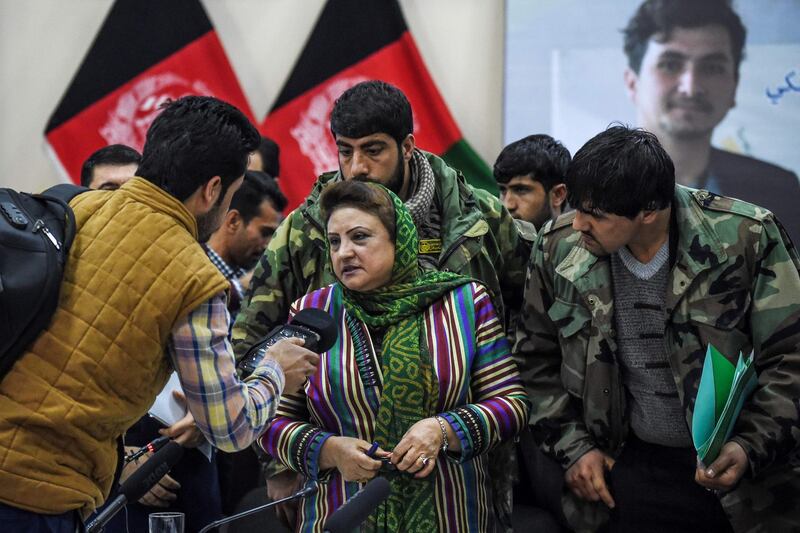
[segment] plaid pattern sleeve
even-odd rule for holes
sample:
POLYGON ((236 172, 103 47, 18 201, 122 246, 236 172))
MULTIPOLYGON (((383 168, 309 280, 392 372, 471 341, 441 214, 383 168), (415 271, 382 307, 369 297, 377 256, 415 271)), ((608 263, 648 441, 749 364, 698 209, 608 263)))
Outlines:
POLYGON ((249 378, 242 382, 237 376, 232 348, 228 339, 229 316, 224 293, 220 293, 201 305, 173 328, 171 340, 168 348, 186 396, 188 406, 194 417, 198 427, 213 446, 224 451, 236 451, 246 447, 257 438, 274 415, 285 384, 283 373, 278 363, 270 359, 264 360, 249 378))

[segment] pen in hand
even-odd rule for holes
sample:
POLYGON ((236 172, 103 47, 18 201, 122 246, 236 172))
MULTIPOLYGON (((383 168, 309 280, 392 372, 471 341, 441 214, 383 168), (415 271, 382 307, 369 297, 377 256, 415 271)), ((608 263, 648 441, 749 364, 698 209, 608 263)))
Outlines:
POLYGON ((379 447, 378 441, 374 441, 368 451, 366 452, 366 456, 373 457, 375 453, 379 447))

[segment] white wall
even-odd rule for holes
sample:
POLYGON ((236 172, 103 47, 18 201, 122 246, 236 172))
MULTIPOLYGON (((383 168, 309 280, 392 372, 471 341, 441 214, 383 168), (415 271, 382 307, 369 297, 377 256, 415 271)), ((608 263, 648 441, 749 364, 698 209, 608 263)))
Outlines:
MULTIPOLYGON (((40 190, 60 179, 46 151, 43 133, 46 123, 79 65, 111 5, 111 0, 0 0, 0 185, 31 191, 40 190)), ((501 130, 504 2, 500 0, 400 0, 411 32, 431 73, 465 137, 488 163, 492 163, 501 146, 501 130)), ((325 0, 203 0, 256 117, 263 118, 288 75, 323 5, 325 0)))

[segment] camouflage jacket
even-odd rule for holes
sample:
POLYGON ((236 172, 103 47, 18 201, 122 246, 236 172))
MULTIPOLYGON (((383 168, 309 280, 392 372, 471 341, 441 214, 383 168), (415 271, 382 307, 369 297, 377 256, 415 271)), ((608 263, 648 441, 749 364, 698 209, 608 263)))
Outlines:
MULTIPOLYGON (((505 308, 518 309, 521 304, 526 266, 534 236, 532 226, 515 222, 497 198, 486 192, 469 186, 460 174, 435 155, 425 153, 435 176, 435 200, 441 207, 441 226, 442 250, 439 261, 440 269, 468 275, 482 282, 490 291, 499 317, 505 317, 505 308)), ((233 342, 237 357, 241 357, 249 347, 261 339, 276 325, 286 322, 290 304, 301 296, 335 281, 326 252, 326 234, 318 202, 321 192, 326 185, 340 178, 339 172, 321 175, 303 205, 294 210, 280 225, 255 270, 248 298, 238 315, 232 333, 233 342)))
MULTIPOLYGON (((720 497, 735 531, 784 531, 800 529, 800 467, 797 450, 800 434, 800 261, 790 241, 770 212, 749 203, 677 186, 672 210, 678 230, 677 248, 667 283, 665 341, 671 369, 689 429, 707 344, 712 343, 735 364, 740 351, 748 355, 754 347, 759 386, 743 407, 732 438, 741 444, 749 456, 751 470, 734 490, 720 497)), ((530 420, 538 445, 566 469, 585 453, 595 447, 615 457, 625 441, 627 429, 625 393, 616 356, 613 291, 608 257, 598 259, 580 244, 579 234, 570 227, 574 215, 566 214, 543 228, 534 245, 525 291, 525 301, 514 350, 533 405, 530 420)), ((580 501, 565 489, 562 499, 566 516, 576 531, 592 531, 605 519, 603 506, 580 501)))

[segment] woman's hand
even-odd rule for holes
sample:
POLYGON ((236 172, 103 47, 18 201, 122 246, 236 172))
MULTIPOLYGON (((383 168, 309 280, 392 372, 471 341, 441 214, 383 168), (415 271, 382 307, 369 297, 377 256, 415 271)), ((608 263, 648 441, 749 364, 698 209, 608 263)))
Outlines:
POLYGON ((423 478, 429 475, 434 469, 437 458, 442 445, 442 434, 440 425, 435 418, 426 418, 415 423, 406 433, 394 449, 390 459, 398 470, 410 473, 414 473, 416 478, 423 478))
MULTIPOLYGON (((360 439, 348 437, 339 437, 335 436, 327 439, 323 445, 320 454, 320 469, 337 468, 345 481, 366 482, 374 477, 382 465, 381 461, 372 458, 366 454, 371 447, 370 443, 360 439)), ((391 454, 380 449, 375 452, 374 457, 387 457, 391 454)))

